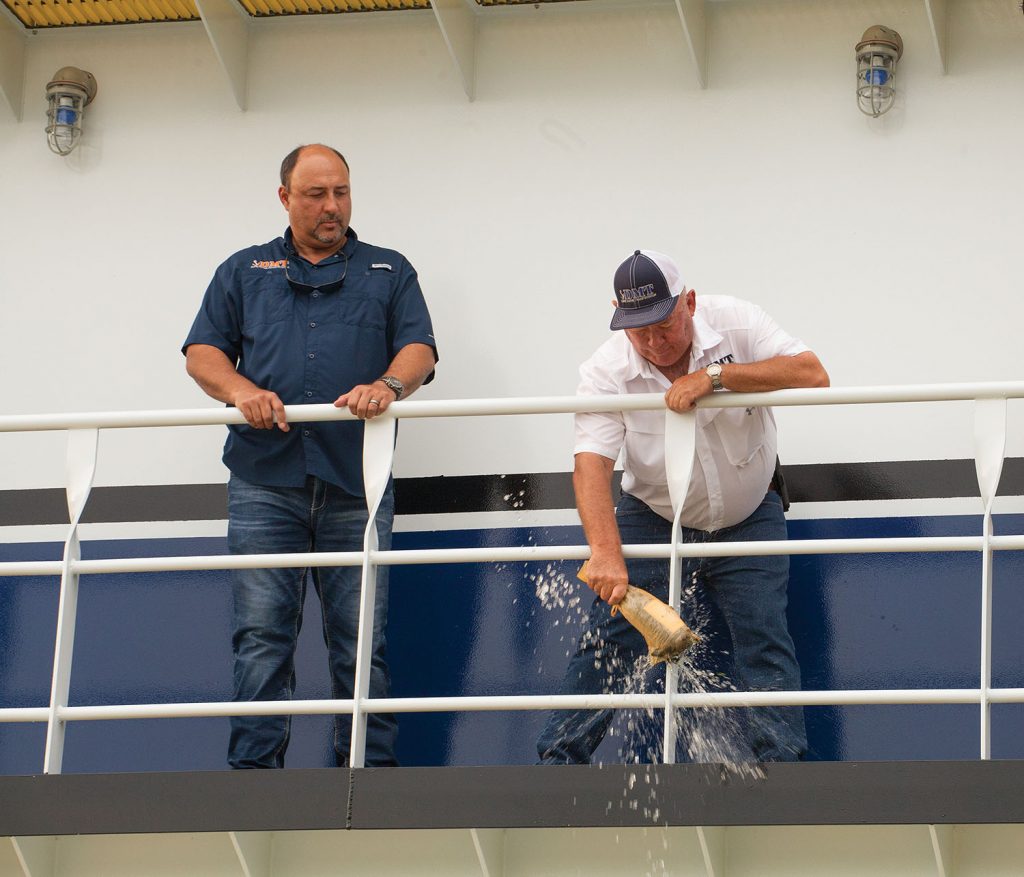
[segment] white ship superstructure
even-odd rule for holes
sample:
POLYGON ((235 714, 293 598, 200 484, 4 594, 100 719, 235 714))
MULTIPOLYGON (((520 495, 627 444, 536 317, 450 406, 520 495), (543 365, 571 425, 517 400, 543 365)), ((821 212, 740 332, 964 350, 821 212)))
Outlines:
MULTIPOLYGON (((0 164, 4 181, 0 383, 0 839, 0 874, 634 874, 1018 874, 1024 842, 1021 826, 1024 491, 1020 352, 1024 18, 1017 0, 582 0, 560 3, 220 0, 6 0, 0 11, 0 164), (833 379, 825 398, 775 406, 792 505, 791 623, 801 663, 812 760, 751 776, 710 765, 617 765, 610 739, 600 768, 536 768, 533 743, 579 627, 581 533, 571 497, 571 409, 578 365, 606 336, 613 269, 637 247, 673 254, 690 288, 754 300, 818 353, 833 379), (400 770, 329 769, 329 718, 321 708, 297 719, 285 772, 227 773, 225 711, 167 707, 230 701, 229 595, 224 569, 223 413, 187 377, 179 349, 213 270, 230 253, 285 230, 275 173, 287 151, 309 141, 338 146, 352 165, 353 224, 362 239, 396 247, 418 268, 442 354, 435 380, 405 406, 393 463, 398 501, 395 550, 430 554, 392 569, 391 662, 400 713, 400 770), (856 44, 873 24, 901 34, 893 107, 875 119, 858 110, 856 44), (90 73, 97 86, 69 155, 47 148, 47 89, 68 66, 90 73), (81 543, 74 633, 60 646, 65 547, 81 543), (457 698, 535 698, 514 703, 461 710, 457 698), (145 704, 147 718, 103 714, 145 704), (210 425, 156 425, 192 419, 206 410, 210 425), (546 405, 553 414, 494 413, 546 405)), ((310 622, 299 647, 299 699, 329 698, 321 633, 310 622)))

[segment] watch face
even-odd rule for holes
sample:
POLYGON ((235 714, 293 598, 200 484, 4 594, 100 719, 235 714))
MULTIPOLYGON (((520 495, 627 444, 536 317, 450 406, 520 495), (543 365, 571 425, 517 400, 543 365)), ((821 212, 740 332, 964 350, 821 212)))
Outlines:
POLYGON ((396 400, 402 396, 404 391, 404 384, 396 378, 389 376, 381 379, 396 395, 396 400))

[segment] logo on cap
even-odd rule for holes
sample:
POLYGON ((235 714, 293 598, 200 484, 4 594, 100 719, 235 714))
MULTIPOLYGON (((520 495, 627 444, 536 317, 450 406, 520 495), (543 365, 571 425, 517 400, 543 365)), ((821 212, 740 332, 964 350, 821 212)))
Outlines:
POLYGON ((621 307, 641 307, 647 299, 656 299, 658 294, 653 283, 650 283, 638 288, 627 288, 618 290, 619 303, 621 307))

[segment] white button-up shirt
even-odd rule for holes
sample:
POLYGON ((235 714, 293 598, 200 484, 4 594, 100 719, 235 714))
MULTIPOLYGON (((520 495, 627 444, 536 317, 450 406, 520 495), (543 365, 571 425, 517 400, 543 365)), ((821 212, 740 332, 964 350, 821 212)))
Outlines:
MULTIPOLYGON (((697 409, 696 457, 681 519, 682 525, 711 532, 746 520, 763 500, 774 471, 777 452, 777 432, 771 408, 697 409)), ((623 471, 622 488, 670 521, 673 517, 665 466, 665 413, 659 410, 575 415, 575 453, 592 452, 622 462, 623 471)), ((795 356, 810 349, 783 331, 759 306, 728 296, 697 296, 689 371, 694 372, 714 363, 753 363, 779 356, 795 356)), ((579 395, 665 393, 672 384, 659 370, 636 352, 624 331, 617 332, 580 367, 579 395)))

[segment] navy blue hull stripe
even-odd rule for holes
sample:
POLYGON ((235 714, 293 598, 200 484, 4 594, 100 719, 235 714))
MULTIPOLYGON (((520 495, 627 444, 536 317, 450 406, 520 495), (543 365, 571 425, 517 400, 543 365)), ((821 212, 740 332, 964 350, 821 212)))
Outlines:
MULTIPOLYGON (((784 467, 790 498, 793 503, 974 497, 979 495, 973 460, 944 460, 796 465, 784 467)), ((528 474, 420 477, 396 480, 396 510, 398 514, 436 514, 573 508, 571 473, 536 473, 528 474)), ((222 520, 226 518, 226 487, 220 484, 95 487, 82 520, 87 523, 113 522, 222 520)), ((65 524, 69 522, 63 489, 47 489, 0 491, 0 526, 65 524)), ((1024 495, 1024 458, 1006 459, 999 490, 1000 495, 1024 495)))

